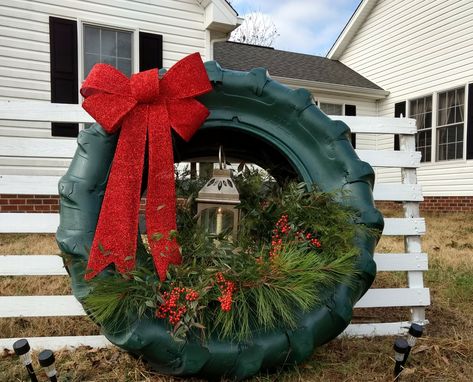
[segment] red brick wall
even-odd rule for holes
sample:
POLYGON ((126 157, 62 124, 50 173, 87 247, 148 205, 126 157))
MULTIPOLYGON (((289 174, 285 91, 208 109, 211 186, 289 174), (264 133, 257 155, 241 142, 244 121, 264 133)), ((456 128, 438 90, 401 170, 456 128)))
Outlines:
POLYGON ((0 194, 0 212, 13 212, 17 213, 22 212, 35 213, 53 213, 59 211, 59 196, 55 195, 20 195, 0 194))
POLYGON ((473 196, 447 196, 443 197, 424 197, 424 202, 421 203, 421 209, 425 211, 437 211, 441 212, 460 211, 469 212, 473 211, 473 196))
MULTIPOLYGON (((0 194, 0 213, 7 212, 51 213, 59 211, 59 197, 56 195, 18 195, 0 194)), ((425 211, 448 212, 460 211, 467 212, 473 212, 473 196, 450 196, 446 197, 425 197, 421 205, 421 210, 425 211)), ((376 202, 377 207, 383 209, 402 209, 402 203, 398 202, 376 202)), ((140 211, 144 212, 145 199, 142 199, 140 211)))
MULTIPOLYGON (((450 212, 473 212, 473 196, 447 196, 443 197, 424 197, 424 201, 420 205, 421 211, 450 212)), ((402 209, 402 202, 387 202, 383 201, 381 202, 376 202, 376 207, 383 209, 402 209)))

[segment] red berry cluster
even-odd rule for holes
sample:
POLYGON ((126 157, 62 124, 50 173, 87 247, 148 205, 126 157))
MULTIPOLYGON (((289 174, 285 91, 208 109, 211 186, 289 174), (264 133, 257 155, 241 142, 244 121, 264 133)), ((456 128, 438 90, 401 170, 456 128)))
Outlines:
POLYGON ((175 325, 179 323, 182 317, 187 311, 186 302, 191 302, 197 300, 199 296, 198 292, 190 288, 183 288, 175 287, 169 292, 163 292, 163 298, 164 302, 158 309, 156 312, 156 316, 159 318, 168 318, 169 322, 173 325, 175 325))
POLYGON ((315 237, 315 233, 305 233, 301 231, 299 231, 296 233, 296 237, 301 241, 307 241, 312 245, 317 248, 321 248, 321 244, 319 240, 315 237))
POLYGON ((283 214, 277 222, 275 227, 272 232, 271 249, 269 255, 271 259, 278 255, 282 247, 282 243, 283 241, 282 236, 285 235, 287 236, 291 230, 291 228, 288 223, 288 214, 283 214))
POLYGON ((221 310, 227 312, 231 310, 231 306, 233 301, 233 294, 236 289, 234 282, 225 279, 222 273, 220 271, 216 276, 217 284, 221 292, 221 296, 217 298, 221 305, 221 310))

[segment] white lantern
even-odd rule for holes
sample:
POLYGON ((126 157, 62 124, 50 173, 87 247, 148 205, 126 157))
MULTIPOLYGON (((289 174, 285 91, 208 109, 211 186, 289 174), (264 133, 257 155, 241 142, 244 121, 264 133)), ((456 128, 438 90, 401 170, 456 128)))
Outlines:
POLYGON ((205 228, 209 234, 217 236, 223 233, 228 233, 229 239, 236 239, 239 219, 239 211, 236 207, 240 204, 239 194, 231 175, 231 170, 227 169, 221 146, 220 146, 219 155, 219 168, 213 170, 213 176, 199 192, 196 201, 198 202, 197 206, 198 220, 199 224, 205 228))

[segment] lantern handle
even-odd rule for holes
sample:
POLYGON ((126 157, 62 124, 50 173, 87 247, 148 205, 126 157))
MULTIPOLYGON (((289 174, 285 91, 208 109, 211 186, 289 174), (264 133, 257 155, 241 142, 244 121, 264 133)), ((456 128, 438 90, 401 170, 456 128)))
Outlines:
POLYGON ((223 150, 223 146, 221 144, 219 147, 219 167, 222 171, 222 169, 226 169, 226 159, 225 154, 223 150))

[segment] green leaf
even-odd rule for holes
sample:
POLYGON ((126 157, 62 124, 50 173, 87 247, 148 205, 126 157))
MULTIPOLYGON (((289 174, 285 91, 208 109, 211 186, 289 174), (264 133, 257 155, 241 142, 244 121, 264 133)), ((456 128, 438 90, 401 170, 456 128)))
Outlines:
POLYGON ((157 233, 154 233, 151 237, 152 240, 157 241, 161 240, 163 238, 163 234, 159 232, 155 232, 157 233))

